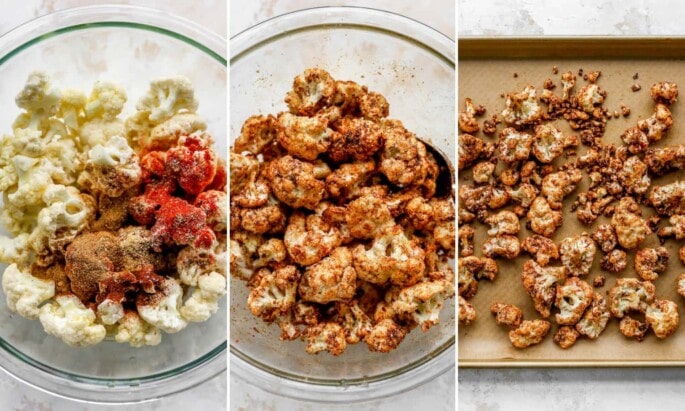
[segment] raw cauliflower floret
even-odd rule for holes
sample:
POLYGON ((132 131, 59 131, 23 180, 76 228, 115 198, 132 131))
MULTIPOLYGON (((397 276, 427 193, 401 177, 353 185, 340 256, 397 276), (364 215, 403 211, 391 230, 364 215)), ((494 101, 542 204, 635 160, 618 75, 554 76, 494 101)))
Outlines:
POLYGON ((662 186, 654 187, 649 196, 650 204, 654 207, 658 214, 665 216, 670 216, 676 214, 685 214, 685 181, 676 181, 676 182, 662 186))
POLYGON ((498 159, 506 163, 510 163, 518 161, 524 161, 528 159, 533 142, 533 136, 525 132, 520 132, 513 128, 509 127, 500 131, 499 135, 498 150, 499 150, 498 159))
POLYGON ((310 161, 314 160, 322 153, 326 152, 330 144, 330 140, 334 131, 329 128, 329 124, 337 120, 340 116, 339 109, 335 108, 328 110, 319 112, 315 117, 307 117, 297 116, 290 113, 281 113, 278 117, 276 124, 277 132, 277 139, 280 145, 292 155, 299 158, 310 161))
POLYGON ((314 264, 329 254, 342 243, 340 231, 335 227, 327 223, 319 216, 315 214, 307 216, 300 212, 295 212, 290 217, 284 236, 284 242, 289 255, 297 263, 305 266, 314 264))
POLYGON ((79 298, 71 294, 64 294, 55 297, 53 301, 41 307, 39 318, 42 325, 47 333, 61 339, 67 344, 71 346, 89 346, 94 345, 102 341, 106 335, 106 330, 104 326, 96 323, 96 314, 90 309, 83 305, 79 298))
POLYGON ((519 327, 509 332, 509 338, 513 346, 517 348, 525 348, 540 343, 545 338, 549 331, 551 326, 550 322, 543 320, 535 319, 537 320, 526 320, 521 323, 519 327))
MULTIPOLYGON (((325 195, 325 183, 317 177, 322 171, 313 164, 308 162, 304 162, 287 155, 280 158, 270 163, 266 170, 266 176, 269 181, 272 192, 276 198, 293 208, 298 208, 303 207, 313 211, 325 195)), ((324 178, 330 173, 325 173, 319 177, 324 178)))
POLYGON ((576 330, 581 334, 586 336, 591 339, 596 339, 605 328, 611 315, 607 307, 606 299, 599 293, 593 293, 592 302, 589 308, 585 312, 582 317, 575 326, 576 330))
POLYGON ((563 349, 570 348, 576 341, 580 334, 574 327, 567 325, 559 327, 559 328, 553 337, 553 341, 557 344, 563 349))
POLYGON ((139 141, 139 146, 147 151, 155 151, 153 150, 165 151, 172 147, 176 146, 178 141, 181 136, 187 136, 193 134, 202 134, 207 128, 206 122, 198 115, 194 113, 181 113, 174 116, 152 128, 149 134, 143 135, 139 141))
POLYGON ((180 331, 186 327, 188 323, 181 315, 180 311, 183 301, 183 290, 178 280, 171 278, 165 278, 163 282, 159 285, 159 290, 153 294, 139 294, 136 301, 137 310, 141 318, 150 324, 168 333, 174 333, 180 331))
POLYGON ((127 136, 126 127, 121 120, 115 119, 109 121, 102 118, 95 118, 82 124, 79 130, 79 139, 82 145, 85 149, 99 145, 104 145, 112 138, 116 136, 127 136))
POLYGON ((482 107, 480 111, 474 104, 470 98, 466 98, 464 111, 460 112, 458 116, 458 123, 460 131, 467 133, 475 133, 479 131, 480 127, 476 118, 475 118, 478 113, 482 114, 483 112, 482 107))
POLYGON ((545 199, 544 197, 538 196, 533 201, 527 214, 528 222, 532 231, 546 237, 551 237, 557 229, 557 228, 561 226, 563 219, 561 211, 553 210, 545 199))
POLYGON ((336 83, 329 73, 324 70, 316 68, 307 69, 301 74, 294 78, 292 89, 286 96, 285 101, 291 113, 308 116, 315 114, 318 110, 327 105, 330 104, 336 90, 336 83))
POLYGON ((251 291, 248 298, 248 305, 252 313, 267 322, 273 322, 277 317, 287 314, 296 303, 296 298, 298 282, 300 278, 300 273, 295 266, 291 265, 278 269, 273 272, 267 269, 261 269, 262 275, 258 283, 251 291))
POLYGON ((521 248, 517 236, 513 235, 498 235, 496 236, 487 238, 482 247, 482 252, 484 256, 491 258, 502 257, 506 259, 513 259, 519 255, 521 248))
POLYGON ((573 168, 568 170, 552 173, 545 176, 542 181, 541 188, 541 195, 545 197, 551 208, 557 210, 561 209, 563 204, 563 199, 573 191, 582 178, 582 173, 579 169, 573 168))
POLYGON ((591 286, 586 282, 576 277, 572 277, 567 279, 563 285, 558 285, 556 291, 556 298, 555 305, 561 311, 554 316, 558 324, 563 325, 574 325, 579 321, 586 308, 591 304, 594 292, 591 286))
POLYGON ((594 242, 588 234, 584 233, 573 237, 565 238, 561 243, 559 249, 561 256, 561 262, 566 267, 568 276, 584 276, 588 274, 593 262, 596 251, 596 247, 594 242))
POLYGON ((630 250, 638 247, 641 242, 652 232, 647 222, 641 216, 640 206, 635 201, 632 197, 623 197, 619 202, 611 219, 611 225, 614 229, 619 244, 625 249, 630 250))
POLYGON ((595 84, 588 84, 583 87, 576 93, 576 97, 578 101, 579 106, 587 113, 592 113, 595 109, 596 106, 601 105, 604 101, 604 97, 606 96, 606 92, 601 89, 600 87, 595 84))
POLYGON ((535 127, 535 134, 532 149, 533 155, 541 162, 546 164, 551 162, 556 158, 562 155, 565 148, 570 147, 578 146, 578 140, 576 136, 564 137, 560 130, 550 125, 544 124, 535 127))
POLYGON ((491 158, 495 151, 495 147, 492 143, 488 143, 477 137, 475 137, 469 134, 460 134, 458 137, 458 170, 460 171, 471 166, 479 159, 487 159, 491 158))
POLYGON ((112 121, 120 114, 127 99, 125 89, 119 85, 109 82, 97 81, 93 88, 90 96, 84 108, 86 119, 101 118, 107 121, 112 121))
POLYGON ((656 103, 670 105, 677 101, 678 93, 678 88, 677 84, 672 82, 662 81, 654 84, 650 89, 650 95, 656 103))
POLYGON ((392 303, 392 308, 400 317, 413 322, 420 326, 424 333, 431 327, 439 323, 439 315, 445 300, 454 296, 455 291, 453 283, 445 280, 436 280, 434 281, 421 282, 409 287, 403 288, 396 299, 392 303))
POLYGON ((48 118, 56 114, 61 100, 61 95, 60 90, 52 86, 49 76, 45 72, 33 71, 29 76, 23 88, 14 99, 17 106, 25 110, 28 117, 26 128, 43 129, 48 118))
POLYGON ((556 296, 556 291, 557 283, 560 283, 566 279, 566 271, 565 267, 542 267, 531 259, 524 264, 521 279, 526 290, 533 301, 535 309, 545 318, 549 317, 551 308, 556 296))
POLYGON ((680 170, 685 169, 685 145, 678 145, 674 146, 648 148, 645 153, 644 161, 649 169, 649 172, 656 176, 660 176, 674 170, 680 170))
POLYGON ((188 300, 183 305, 180 310, 181 315, 186 321, 193 322, 203 322, 208 320, 218 309, 218 301, 226 294, 226 278, 217 272, 212 272, 199 276, 197 283, 197 287, 193 292, 188 300))
POLYGON ((470 325, 476 318, 476 314, 475 307, 460 295, 458 297, 458 306, 459 310, 458 313, 459 325, 470 325))
POLYGON ((407 334, 407 330, 402 327, 390 318, 377 322, 366 336, 364 341, 365 341, 370 351, 387 353, 397 348, 407 334))
POLYGON ((555 260, 559 258, 559 251, 554 241, 546 237, 535 234, 525 239, 522 244, 522 249, 533 256, 536 262, 543 267, 548 265, 550 261, 555 260))
POLYGON ((119 343, 127 343, 134 347, 142 347, 147 345, 152 346, 158 345, 161 341, 161 332, 155 327, 142 320, 138 314, 134 311, 125 311, 124 316, 118 322, 115 334, 115 340, 119 343))
POLYGON ((621 318, 629 312, 634 311, 644 312, 649 304, 654 300, 655 287, 650 281, 640 281, 634 278, 619 278, 614 286, 608 291, 610 311, 617 318, 621 318))
POLYGON ((664 339, 671 335, 676 331, 679 321, 678 305, 672 301, 664 299, 657 299, 645 310, 645 321, 648 326, 652 328, 657 338, 664 339))
POLYGON ((515 328, 519 327, 523 319, 523 313, 521 309, 513 304, 493 303, 490 308, 491 313, 495 316, 495 320, 498 325, 502 325, 511 327, 515 328))
POLYGON ((527 85, 521 93, 511 93, 507 94, 505 104, 506 108, 501 113, 504 120, 507 125, 519 127, 535 124, 540 120, 542 113, 542 108, 538 105, 536 97, 536 90, 532 85, 527 85))
POLYGON ((88 100, 87 96, 79 89, 68 88, 61 90, 61 100, 57 117, 62 118, 67 127, 72 130, 77 130, 85 118, 85 114, 84 110, 88 100))
POLYGON ((484 222, 492 227, 487 232, 489 236, 495 236, 507 234, 512 235, 518 234, 520 230, 520 225, 518 216, 511 211, 505 210, 497 213, 486 218, 484 222))
POLYGON ((338 247, 331 254, 320 261, 307 267, 302 276, 299 284, 298 291, 302 300, 325 304, 334 301, 349 301, 355 296, 357 275, 355 270, 352 266, 352 254, 347 247, 338 247))
POLYGON ((31 261, 31 254, 32 250, 29 243, 30 234, 26 233, 22 233, 14 237, 9 237, 0 235, 0 263, 8 264, 17 264, 23 267, 26 263, 31 261))
POLYGON ((138 184, 141 177, 141 169, 139 164, 138 157, 128 144, 126 139, 115 135, 104 146, 99 144, 93 147, 88 153, 88 158, 84 171, 79 175, 78 183, 93 193, 98 194, 102 193, 110 197, 118 197, 130 188, 138 184))
POLYGON ((328 351, 332 356, 337 356, 343 353, 347 346, 345 330, 341 325, 331 322, 324 322, 305 328, 304 337, 307 341, 306 350, 309 354, 316 354, 322 351, 328 351))
POLYGON ((12 264, 5 269, 2 278, 2 284, 8 306, 11 311, 16 312, 28 319, 34 319, 38 318, 39 312, 39 305, 52 298, 55 293, 55 285, 53 280, 44 280, 33 276, 27 271, 22 270, 16 264, 12 264))
POLYGON ((150 88, 144 96, 140 98, 136 106, 137 110, 149 113, 148 119, 157 124, 164 122, 179 112, 195 112, 199 103, 195 99, 193 86, 189 79, 183 76, 170 76, 156 79, 150 83, 150 88))
POLYGON ((660 273, 666 270, 669 257, 669 251, 664 247, 658 247, 656 248, 645 248, 637 251, 634 262, 635 270, 641 279, 652 281, 657 279, 660 273))

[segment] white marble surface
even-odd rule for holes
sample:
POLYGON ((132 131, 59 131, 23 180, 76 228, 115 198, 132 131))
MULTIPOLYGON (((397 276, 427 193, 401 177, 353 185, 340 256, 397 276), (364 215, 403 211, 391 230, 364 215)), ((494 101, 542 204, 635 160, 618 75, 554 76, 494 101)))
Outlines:
MULTIPOLYGON (((523 369, 460 369, 458 377, 458 405, 460 411, 484 411, 561 409, 578 411, 591 410, 619 410, 626 411, 650 409, 682 409, 682 387, 685 380, 685 369, 523 369)), ((459 0, 458 7, 458 36, 545 35, 685 35, 685 30, 682 25, 685 3, 676 0, 658 1, 634 0, 630 1, 584 0, 568 2, 517 0, 459 0)))
MULTIPOLYGON (((196 410, 217 411, 227 409, 227 379, 225 374, 212 379, 193 389, 156 401, 123 407, 90 405, 59 398, 31 387, 0 371, 0 410, 7 411, 87 411, 121 409, 136 411, 146 411, 163 410, 167 411, 186 410, 196 410)), ((227 33, 226 20, 227 1, 223 0, 200 0, 196 1, 178 0, 110 0, 106 1, 96 0, 2 0, 0 8, 0 34, 3 34, 14 27, 35 17, 66 8, 100 4, 129 4, 159 8, 185 17, 200 23, 224 37, 227 33)))
MULTIPOLYGON (((235 378, 230 379, 230 410, 237 411, 268 410, 268 411, 287 410, 309 411, 314 410, 338 410, 353 409, 357 411, 406 411, 420 409, 436 411, 449 411, 455 409, 454 389, 455 377, 453 373, 448 373, 422 386, 391 398, 350 406, 325 406, 293 400, 277 396, 258 389, 235 378)), ((274 16, 301 9, 322 6, 360 6, 377 8, 408 16, 435 28, 453 39, 455 30, 454 5, 453 0, 419 0, 413 1, 377 0, 372 2, 361 0, 349 0, 345 1, 335 0, 267 0, 248 2, 236 0, 231 0, 229 11, 229 31, 232 36, 259 22, 274 16)))

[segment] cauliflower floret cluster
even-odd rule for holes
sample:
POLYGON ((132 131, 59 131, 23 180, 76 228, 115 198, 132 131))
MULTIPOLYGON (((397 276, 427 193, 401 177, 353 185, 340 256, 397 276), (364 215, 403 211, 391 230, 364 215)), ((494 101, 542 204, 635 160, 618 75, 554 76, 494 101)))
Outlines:
MULTIPOLYGON (((250 291, 248 305, 252 313, 266 322, 279 324, 282 340, 303 339, 308 353, 342 354, 348 345, 364 342, 370 351, 387 352, 396 348, 410 330, 419 327, 425 332, 438 323, 442 307, 455 294, 454 273, 449 262, 455 255, 456 232, 454 199, 449 196, 435 196, 439 165, 425 144, 396 120, 388 119, 389 106, 384 97, 350 81, 338 81, 322 69, 309 69, 294 79, 292 90, 285 97, 289 112, 249 117, 231 149, 231 273, 246 281, 250 291)), ((482 158, 490 158, 495 146, 464 134, 459 143, 474 159, 464 159, 460 169, 482 158)), ((468 305, 460 304, 465 309, 464 320, 474 318, 468 305)))

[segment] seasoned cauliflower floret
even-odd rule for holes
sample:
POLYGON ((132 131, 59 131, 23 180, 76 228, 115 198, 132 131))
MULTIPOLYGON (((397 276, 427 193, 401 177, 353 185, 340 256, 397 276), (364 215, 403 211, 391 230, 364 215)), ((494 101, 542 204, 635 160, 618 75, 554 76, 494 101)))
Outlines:
POLYGON ((618 177, 622 183, 622 185, 629 194, 643 195, 647 191, 651 183, 651 180, 647 173, 647 165, 640 160, 638 156, 632 156, 625 161, 623 165, 623 169, 619 172, 618 177))
MULTIPOLYGON (((207 129, 207 124, 201 117, 194 113, 181 113, 174 116, 152 128, 149 134, 140 139, 139 143, 142 150, 152 151, 156 150, 165 151, 177 145, 178 140, 183 136, 187 136, 193 134, 201 134, 207 129)), ((237 150, 239 154, 243 150, 237 150)), ((236 140, 236 147, 238 143, 236 140)))
POLYGON ((594 292, 591 285, 576 277, 572 277, 567 279, 563 285, 558 285, 556 289, 556 298, 555 305, 559 308, 560 312, 554 316, 559 325, 574 325, 579 321, 586 308, 592 303, 592 299, 594 292))
POLYGON ((459 246, 459 257, 465 257, 473 255, 474 249, 473 239, 475 234, 474 228, 470 225, 466 224, 461 226, 458 230, 459 246))
POLYGON ((543 178, 541 188, 541 195, 545 197, 551 208, 558 210, 562 208, 563 203, 563 199, 573 191, 582 178, 582 172, 578 169, 572 168, 572 169, 549 174, 543 178))
POLYGON ((387 198, 378 196, 371 194, 366 194, 348 203, 346 209, 345 219, 352 237, 359 239, 368 239, 377 237, 382 231, 394 225, 395 223, 387 203, 387 198))
POLYGON ((619 272, 626 268, 627 264, 627 254, 622 250, 618 249, 614 249, 608 253, 601 259, 600 263, 600 267, 604 270, 612 272, 619 272))
POLYGON ((559 327, 559 328, 553 337, 553 341, 563 349, 570 348, 576 341, 580 334, 573 326, 566 325, 559 327))
POLYGON ((493 179, 493 174, 495 171, 496 165, 491 162, 482 162, 475 165, 472 170, 473 174, 473 179, 475 183, 482 184, 487 183, 491 183, 493 179))
POLYGON ((533 256, 536 262, 543 267, 547 266, 551 261, 559 258, 559 252, 557 246, 551 239, 535 234, 525 239, 522 244, 522 249, 533 256))
POLYGON ((656 176, 660 176, 674 170, 680 170, 685 169, 685 145, 675 145, 677 146, 659 147, 651 147, 646 150, 644 160, 648 168, 650 173, 656 176))
POLYGON ((575 136, 564 137, 560 130, 550 125, 544 124, 535 127, 535 134, 532 148, 532 152, 536 159, 543 163, 550 163, 556 158, 562 155, 565 148, 577 146, 579 142, 575 136))
POLYGON ((614 286, 608 291, 609 305, 612 314, 617 318, 621 318, 629 312, 634 311, 644 312, 649 304, 654 300, 655 287, 650 281, 642 281, 632 278, 619 278, 614 286))
POLYGON ((637 125, 626 130, 621 136, 622 141, 628 146, 628 150, 634 154, 642 152, 652 143, 660 140, 673 124, 673 119, 672 114, 665 104, 657 104, 653 115, 646 119, 638 121, 637 125))
POLYGON ((111 197, 118 197, 130 188, 138 184, 141 177, 141 169, 137 156, 123 137, 115 136, 108 141, 104 146, 98 144, 89 151, 85 168, 78 178, 78 184, 97 195, 101 193, 111 197))
POLYGON ((664 247, 659 247, 655 248, 645 248, 637 251, 634 262, 635 270, 641 279, 652 281, 657 279, 660 273, 664 272, 666 269, 669 256, 668 250, 664 247))
POLYGON ((290 265, 276 270, 273 272, 267 269, 262 269, 263 274, 259 280, 258 284, 252 289, 248 298, 248 305, 252 313, 267 322, 272 322, 278 317, 284 315, 289 312, 296 302, 297 287, 300 276, 298 269, 294 266, 290 265))
POLYGON ((320 112, 314 117, 302 117, 287 113, 281 113, 278 117, 276 124, 277 132, 277 139, 280 145, 292 155, 299 158, 310 161, 314 160, 328 149, 333 132, 328 125, 339 118, 340 114, 336 107, 335 109, 320 112))
POLYGON ((370 351, 381 352, 387 353, 397 348, 408 332, 391 319, 383 319, 375 324, 371 330, 366 336, 364 341, 365 341, 370 351))
POLYGON ((557 211, 552 209, 547 201, 542 197, 538 196, 533 201, 527 214, 528 222, 532 231, 546 237, 551 237, 557 229, 557 228, 561 226, 563 219, 561 211, 557 211))
POLYGON ((326 189, 329 195, 333 198, 341 200, 357 197, 360 190, 366 181, 375 170, 375 163, 372 159, 368 161, 343 164, 326 177, 326 189))
POLYGON ((334 163, 342 163, 348 161, 368 161, 383 145, 384 137, 380 126, 371 121, 363 119, 346 117, 335 123, 335 131, 330 138, 330 146, 328 152, 328 156, 334 163))
POLYGON ((493 303, 490 308, 491 313, 495 316, 495 320, 498 325, 502 325, 511 327, 518 328, 523 320, 523 313, 521 309, 513 304, 493 303))
POLYGON ((637 248, 642 241, 652 232, 647 222, 641 216, 641 211, 639 206, 632 197, 623 197, 619 202, 611 219, 611 225, 614 229, 619 244, 624 248, 628 250, 637 248))
POLYGON ((537 104, 536 94, 536 90, 532 85, 527 85, 522 92, 516 93, 507 93, 505 104, 506 108, 501 113, 506 125, 520 127, 535 124, 539 121, 542 115, 542 108, 537 104))
POLYGON ((645 335, 649 328, 649 326, 645 323, 626 315, 627 316, 623 317, 619 323, 619 329, 622 334, 626 337, 635 339, 638 341, 642 341, 645 335))
POLYGON ((316 354, 322 351, 327 351, 332 355, 337 356, 343 353, 347 346, 345 330, 342 326, 336 323, 326 322, 310 326, 305 329, 304 337, 307 341, 306 350, 309 354, 316 354))
POLYGON ((653 303, 645 310, 645 321, 648 326, 652 328, 657 338, 664 339, 671 335, 676 331, 679 321, 678 305, 672 301, 664 299, 655 299, 653 303))
POLYGON ((54 281, 41 279, 33 276, 28 272, 21 269, 14 263, 7 267, 2 275, 2 284, 8 306, 11 311, 19 313, 22 316, 29 319, 34 319, 38 318, 39 312, 39 305, 52 298, 55 294, 55 285, 54 281))
POLYGON ((497 148, 499 152, 498 159, 506 163, 510 163, 518 161, 524 161, 528 159, 533 142, 533 136, 525 132, 520 132, 513 128, 509 127, 500 131, 499 136, 499 140, 497 148))
POLYGON ((197 280, 197 287, 193 292, 188 300, 186 300, 180 310, 181 315, 184 320, 191 322, 205 322, 219 309, 218 302, 226 293, 226 278, 222 275, 216 272, 211 272, 200 276, 197 280))
POLYGON ((521 279, 526 290, 533 301, 535 309, 545 318, 549 317, 552 305, 555 299, 557 283, 560 283, 566 279, 566 269, 563 267, 542 267, 531 259, 524 264, 521 279))
POLYGON ((161 332, 155 327, 142 320, 138 314, 134 311, 126 311, 123 317, 118 322, 114 338, 119 343, 127 343, 133 347, 153 346, 158 345, 161 341, 161 332))
POLYGON ((600 224, 597 229, 592 235, 592 239, 598 244, 600 248, 604 253, 608 253, 612 251, 616 247, 617 243, 617 239, 613 227, 609 224, 600 224))
POLYGON ((601 89, 595 84, 588 84, 583 87, 576 93, 576 97, 581 108, 587 113, 592 113, 595 109, 596 106, 601 105, 604 101, 604 97, 606 96, 606 92, 601 89))
POLYGON ((153 80, 150 84, 150 88, 144 96, 140 98, 136 106, 137 110, 149 113, 149 119, 156 124, 164 122, 179 112, 195 112, 199 103, 195 99, 193 86, 188 78, 181 76, 171 76, 169 77, 163 77, 153 80))
POLYGON ((248 118, 243 124, 240 135, 235 141, 231 153, 239 154, 246 151, 256 155, 260 153, 269 146, 276 140, 277 133, 276 118, 271 115, 255 115, 248 118))
POLYGON ((658 230, 657 235, 662 239, 666 237, 674 236, 676 240, 680 240, 685 239, 685 215, 676 214, 669 217, 669 222, 670 226, 664 226, 658 230))
POLYGON ((475 133, 479 131, 480 127, 476 118, 475 118, 479 113, 482 114, 484 110, 475 107, 471 99, 466 97, 464 111, 460 112, 458 116, 458 123, 460 131, 467 133, 475 133))
POLYGON ((402 187, 410 185, 423 185, 428 177, 437 175, 438 168, 431 154, 427 152, 426 147, 414 134, 405 129, 399 121, 391 120, 383 120, 381 132, 385 139, 380 155, 379 171, 387 177, 390 183, 402 187))
POLYGON ((565 238, 561 243, 559 248, 562 264, 566 267, 568 276, 584 276, 588 274, 593 262, 596 251, 596 247, 594 242, 589 235, 583 233, 573 237, 565 238))
POLYGON ((602 295, 597 292, 593 294, 592 303, 575 326, 576 330, 582 335, 584 335, 591 339, 596 339, 605 328, 611 315, 607 307, 606 301, 602 295))
POLYGON ((337 302, 335 306, 338 313, 338 319, 340 320, 345 332, 346 340, 347 344, 356 344, 363 340, 370 331, 373 326, 372 322, 368 315, 360 308, 358 300, 353 300, 349 302, 337 302))
POLYGON ((482 249, 483 255, 490 258, 502 257, 506 259, 513 259, 519 255, 521 248, 518 238, 513 235, 498 235, 493 237, 489 237, 483 244, 482 249))
POLYGON ((142 293, 137 295, 136 304, 139 316, 148 323, 168 333, 174 333, 183 329, 187 326, 187 322, 182 316, 180 311, 183 303, 183 290, 178 281, 172 278, 165 278, 159 286, 160 290, 153 294, 142 293))
POLYGON ((324 106, 330 104, 336 90, 336 83, 329 73, 324 70, 316 68, 307 69, 301 74, 294 78, 292 89, 286 96, 285 101, 291 113, 302 115, 310 116, 314 114, 324 106))
POLYGON ((40 309, 39 319, 45 330, 49 334, 61 339, 67 344, 71 346, 87 346, 94 345, 102 341, 106 334, 106 330, 104 326, 96 323, 96 314, 84 305, 75 295, 67 294, 56 296, 53 301, 43 305, 40 309))
POLYGON ((496 147, 491 143, 487 143, 481 139, 468 134, 460 134, 458 137, 458 170, 460 171, 473 165, 477 160, 482 159, 486 160, 492 157, 496 147))
POLYGON ((470 325, 476 318, 476 312, 474 306, 465 299, 460 295, 458 297, 458 317, 460 325, 470 325))
POLYGON ((491 236, 496 236, 508 234, 509 235, 517 235, 520 230, 520 225, 518 216, 511 211, 505 210, 486 218, 484 222, 492 227, 486 232, 491 236))
POLYGON ((307 216, 300 212, 294 212, 290 218, 284 236, 284 243, 289 255, 295 262, 306 266, 316 263, 329 254, 343 242, 339 231, 337 228, 326 223, 322 218, 315 214, 307 216))
POLYGON ((532 321, 528 320, 523 321, 517 328, 509 332, 509 338, 513 346, 517 348, 525 348, 540 343, 545 338, 549 331, 551 326, 551 322, 537 319, 532 321))
POLYGON ((271 162, 266 171, 266 175, 273 193, 282 202, 294 208, 304 207, 313 211, 325 195, 325 183, 316 177, 318 171, 314 164, 298 160, 290 156, 284 156, 272 162, 271 162))
POLYGON ((685 272, 684 274, 680 274, 677 278, 676 283, 676 290, 678 294, 685 298, 685 272))
POLYGON ((355 270, 352 266, 352 254, 347 247, 337 247, 331 254, 320 261, 307 267, 302 276, 298 287, 298 291, 302 300, 325 304, 334 301, 349 301, 355 296, 357 275, 355 270))
POLYGON ((452 282, 444 280, 436 280, 434 281, 421 282, 409 287, 403 288, 396 299, 392 303, 392 308, 401 318, 419 324, 424 333, 431 327, 439 322, 439 314, 445 300, 454 296, 454 286, 452 282))
POLYGON ((676 214, 685 214, 685 181, 676 181, 676 182, 662 186, 657 186, 653 188, 649 195, 650 204, 654 207, 658 214, 665 216, 670 216, 676 214))
POLYGON ((653 100, 657 103, 665 104, 670 106, 672 104, 677 101, 678 93, 678 88, 677 84, 672 82, 663 81, 654 84, 650 89, 650 94, 653 100))

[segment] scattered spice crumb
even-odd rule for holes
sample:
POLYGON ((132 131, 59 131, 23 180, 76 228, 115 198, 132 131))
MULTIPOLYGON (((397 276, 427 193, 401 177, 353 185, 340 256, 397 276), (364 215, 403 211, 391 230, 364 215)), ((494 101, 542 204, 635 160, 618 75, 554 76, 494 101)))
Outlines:
POLYGON ((638 73, 635 73, 632 78, 635 80, 637 80, 639 76, 638 73))
POLYGON ((556 85, 550 78, 548 78, 544 81, 543 88, 550 90, 555 89, 556 85))
POLYGON ((596 289, 597 288, 604 286, 605 281, 605 277, 603 275, 599 275, 595 277, 593 281, 593 285, 596 289))
POLYGON ((616 109, 613 113, 613 117, 616 118, 618 118, 620 116, 620 112, 617 110, 616 109))
POLYGON ((601 71, 592 71, 584 76, 584 80, 585 79, 591 83, 594 84, 600 76, 601 75, 601 71))
POLYGON ((552 69, 553 74, 558 74, 559 71, 557 66, 555 64, 552 69))
POLYGON ((578 72, 578 76, 581 77, 583 77, 583 69, 581 68, 579 68, 578 72))
POLYGON ((638 83, 634 83, 631 87, 631 88, 633 92, 637 92, 637 91, 641 90, 641 85, 638 83))
POLYGON ((621 112, 624 117, 628 117, 630 115, 631 109, 622 102, 620 106, 621 112))
POLYGON ((519 77, 518 76, 518 73, 514 73, 513 76, 515 78, 519 77))

